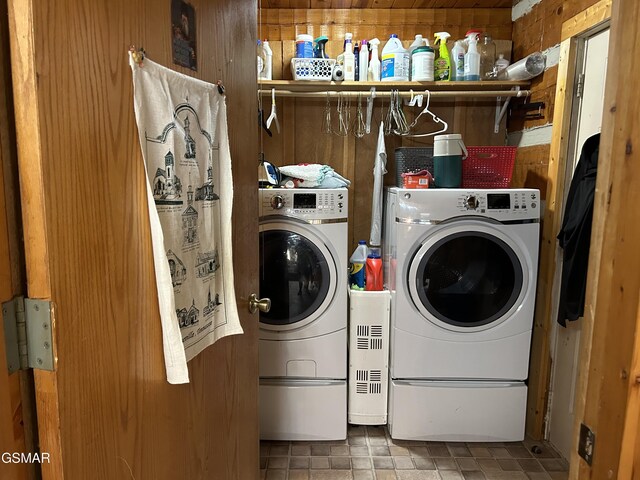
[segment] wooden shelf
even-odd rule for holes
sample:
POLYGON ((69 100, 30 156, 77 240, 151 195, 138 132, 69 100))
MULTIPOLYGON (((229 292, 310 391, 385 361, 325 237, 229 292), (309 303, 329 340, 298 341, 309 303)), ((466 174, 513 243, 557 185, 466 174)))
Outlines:
POLYGON ((264 80, 258 82, 259 88, 263 90, 284 90, 292 92, 315 92, 338 91, 342 92, 353 91, 369 91, 372 87, 376 88, 376 92, 387 91, 394 89, 405 91, 413 90, 417 92, 428 90, 432 92, 476 92, 499 91, 503 90, 508 91, 515 87, 525 89, 530 86, 530 82, 526 81, 478 81, 468 82, 464 81, 456 82, 380 82, 358 82, 352 81, 334 82, 294 80, 274 80, 268 81, 264 80))

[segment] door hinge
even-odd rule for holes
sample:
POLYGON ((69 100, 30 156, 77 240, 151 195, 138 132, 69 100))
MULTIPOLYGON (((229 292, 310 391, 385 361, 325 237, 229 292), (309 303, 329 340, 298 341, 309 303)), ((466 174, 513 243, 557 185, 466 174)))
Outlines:
POLYGON ((584 73, 580 73, 578 76, 578 80, 576 88, 576 97, 580 99, 583 95, 584 91, 585 75, 584 73))
POLYGON ((2 309, 8 371, 10 374, 18 370, 25 370, 30 368, 53 371, 55 364, 55 359, 53 349, 52 316, 51 302, 46 300, 28 299, 17 297, 12 300, 2 304, 2 309))
POLYGON ((587 426, 585 424, 581 424, 580 429, 578 452, 579 456, 583 458, 587 463, 588 465, 592 465, 595 443, 595 435, 591 429, 587 426))

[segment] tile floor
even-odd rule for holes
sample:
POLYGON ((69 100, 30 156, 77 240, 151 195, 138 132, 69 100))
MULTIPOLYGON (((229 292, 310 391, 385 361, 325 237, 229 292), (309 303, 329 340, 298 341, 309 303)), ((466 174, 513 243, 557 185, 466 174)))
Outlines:
POLYGON ((507 443, 459 443, 398 441, 391 439, 385 427, 349 426, 347 440, 331 442, 261 442, 261 479, 270 480, 460 480, 567 480, 568 465, 548 444, 530 441, 507 443))

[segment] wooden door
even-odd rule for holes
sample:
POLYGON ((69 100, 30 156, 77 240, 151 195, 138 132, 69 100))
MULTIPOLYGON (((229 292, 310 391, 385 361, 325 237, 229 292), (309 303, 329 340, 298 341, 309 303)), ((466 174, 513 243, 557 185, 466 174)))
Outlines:
POLYGON ((54 372, 35 371, 40 451, 50 453, 51 463, 42 464, 43 479, 249 479, 258 478, 257 357, 257 316, 248 316, 247 295, 257 291, 257 211, 256 166, 257 152, 255 47, 257 6, 255 0, 191 0, 197 21, 198 73, 191 72, 171 64, 171 1, 135 0, 59 0, 52 2, 9 0, 12 68, 29 297, 51 299, 55 306, 55 349, 58 364, 54 372), (189 363, 190 385, 170 385, 166 383, 146 199, 145 178, 133 109, 132 82, 127 53, 131 43, 144 48, 151 60, 210 82, 222 80, 226 86, 235 193, 233 220, 236 290, 244 335, 221 339, 189 363))
MULTIPOLYGON (((17 159, 13 118, 13 109, 9 52, 9 38, 6 2, 0 2, 0 305, 10 301, 15 297, 25 294, 23 266, 23 251, 20 241, 21 222, 20 217, 19 190, 17 171, 17 159)), ((36 478, 38 468, 37 464, 16 463, 13 454, 34 452, 35 415, 34 410, 32 373, 27 371, 19 371, 9 374, 6 361, 4 329, 0 326, 0 477, 4 480, 23 480, 36 478)), ((0 314, 0 325, 3 318, 0 314)))

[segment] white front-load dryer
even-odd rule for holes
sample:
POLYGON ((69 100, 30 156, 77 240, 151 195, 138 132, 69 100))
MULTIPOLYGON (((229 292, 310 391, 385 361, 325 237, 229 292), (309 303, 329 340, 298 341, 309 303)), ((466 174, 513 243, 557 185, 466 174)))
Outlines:
POLYGON ((392 297, 390 420, 393 438, 463 441, 513 440, 523 435, 528 365, 536 286, 539 234, 539 191, 526 189, 476 190, 459 189, 415 190, 389 189, 386 198, 385 266, 392 297), (502 423, 502 430, 486 428, 480 418, 502 423), (413 417, 405 413, 421 404, 430 406, 413 417))
POLYGON ((348 194, 346 189, 261 189, 260 196, 260 298, 271 298, 271 310, 260 315, 259 357, 261 422, 261 438, 275 440, 325 440, 346 438, 347 346, 347 270, 348 194))

